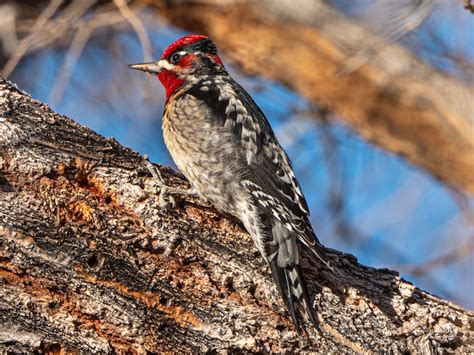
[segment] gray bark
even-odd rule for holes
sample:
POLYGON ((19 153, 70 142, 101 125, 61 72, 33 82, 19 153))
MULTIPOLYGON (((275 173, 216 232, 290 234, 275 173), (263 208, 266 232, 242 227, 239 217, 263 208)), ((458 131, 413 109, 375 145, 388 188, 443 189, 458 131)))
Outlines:
MULTIPOLYGON (((47 351, 74 350, 84 352, 231 351, 296 352, 303 351, 349 353, 372 352, 473 352, 473 313, 421 290, 399 277, 397 272, 360 265, 355 257, 333 250, 327 250, 335 272, 329 271, 310 255, 303 254, 303 264, 320 323, 320 330, 305 322, 307 332, 297 335, 274 285, 266 265, 237 221, 221 214, 203 201, 189 197, 178 200, 175 208, 159 209, 156 187, 140 155, 54 112, 4 80, 0 78, 0 351, 47 351)), ((167 168, 159 167, 167 183, 174 186, 186 186, 183 177, 167 168)))

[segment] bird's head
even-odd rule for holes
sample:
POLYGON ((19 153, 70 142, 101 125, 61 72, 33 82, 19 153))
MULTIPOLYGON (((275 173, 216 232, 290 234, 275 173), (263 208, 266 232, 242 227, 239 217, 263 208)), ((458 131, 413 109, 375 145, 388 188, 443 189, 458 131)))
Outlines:
POLYGON ((129 68, 139 70, 153 74, 156 74, 166 90, 166 95, 167 99, 179 88, 181 87, 186 80, 199 79, 200 76, 218 73, 225 70, 221 60, 218 56, 215 44, 206 36, 193 34, 183 37, 177 40, 168 46, 164 52, 160 60, 153 62, 128 65, 129 68))

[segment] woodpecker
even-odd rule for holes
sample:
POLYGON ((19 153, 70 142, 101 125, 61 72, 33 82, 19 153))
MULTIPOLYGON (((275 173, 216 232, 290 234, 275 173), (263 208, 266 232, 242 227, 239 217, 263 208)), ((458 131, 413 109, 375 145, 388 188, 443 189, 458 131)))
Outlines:
POLYGON ((193 34, 180 38, 167 47, 159 61, 130 65, 128 67, 157 75, 166 92, 166 101, 162 122, 164 141, 175 163, 189 181, 193 191, 219 209, 236 217, 241 221, 252 238, 258 250, 268 263, 274 280, 277 285, 298 332, 301 328, 296 311, 305 312, 312 324, 317 325, 315 311, 308 295, 300 263, 297 241, 314 252, 326 265, 324 250, 316 236, 309 221, 309 210, 302 191, 293 171, 290 160, 278 141, 264 114, 248 93, 228 73, 219 57, 215 44, 206 36, 193 34))

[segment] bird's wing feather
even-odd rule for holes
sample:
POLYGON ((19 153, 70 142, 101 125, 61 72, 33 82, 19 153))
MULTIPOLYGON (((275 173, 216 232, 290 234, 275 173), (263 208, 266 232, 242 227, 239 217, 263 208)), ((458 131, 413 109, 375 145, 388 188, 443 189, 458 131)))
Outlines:
MULTIPOLYGON (((194 85, 189 92, 213 110, 212 119, 217 120, 219 124, 229 129, 235 134, 236 140, 242 147, 249 168, 247 178, 243 183, 248 190, 257 198, 262 207, 270 208, 274 216, 278 219, 306 245, 317 249, 317 239, 308 220, 309 210, 301 189, 293 171, 289 158, 278 142, 264 114, 246 91, 230 77, 218 77, 211 80, 204 79, 200 85, 194 85)), ((321 258, 322 251, 318 254, 321 258)))

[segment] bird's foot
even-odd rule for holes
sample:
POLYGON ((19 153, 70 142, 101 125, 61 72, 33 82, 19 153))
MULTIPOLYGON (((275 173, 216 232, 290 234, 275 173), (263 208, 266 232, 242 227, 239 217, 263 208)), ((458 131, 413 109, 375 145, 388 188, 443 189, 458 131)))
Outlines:
POLYGON ((174 208, 176 204, 173 195, 180 195, 197 196, 197 192, 192 187, 187 189, 173 187, 166 185, 160 172, 148 159, 148 158, 145 154, 144 161, 148 170, 151 174, 160 191, 159 196, 159 204, 160 208, 165 208, 169 207, 174 208))
POLYGON ((171 187, 166 185, 162 185, 158 188, 160 188, 159 200, 160 208, 165 208, 170 205, 173 209, 176 204, 173 195, 180 195, 197 196, 197 194, 193 188, 189 188, 187 189, 171 187))

